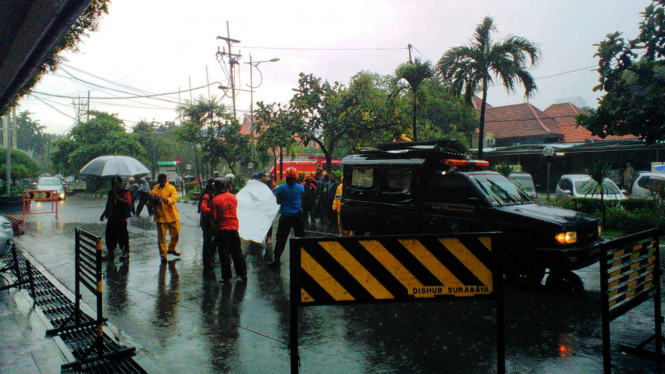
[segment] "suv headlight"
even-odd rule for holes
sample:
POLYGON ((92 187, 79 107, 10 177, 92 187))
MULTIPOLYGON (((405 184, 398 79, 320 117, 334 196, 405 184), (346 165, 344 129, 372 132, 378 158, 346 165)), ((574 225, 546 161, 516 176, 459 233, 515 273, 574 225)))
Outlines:
POLYGON ((577 236, 576 232, 564 232, 556 234, 555 239, 558 243, 563 244, 572 244, 576 242, 577 242, 577 236))

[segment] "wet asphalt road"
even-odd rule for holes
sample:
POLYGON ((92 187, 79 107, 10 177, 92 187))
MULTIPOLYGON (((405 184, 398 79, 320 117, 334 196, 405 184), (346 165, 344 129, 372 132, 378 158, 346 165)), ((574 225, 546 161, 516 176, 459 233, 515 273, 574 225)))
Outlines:
MULTIPOLYGON (((129 342, 137 346, 139 355, 151 360, 163 373, 289 373, 289 353, 286 344, 289 338, 289 296, 288 247, 282 259, 283 265, 280 271, 266 270, 261 248, 243 243, 249 271, 248 283, 218 284, 219 272, 203 277, 201 258, 202 239, 195 205, 177 204, 181 215, 180 259, 172 258, 166 266, 159 263, 155 225, 144 210, 142 217, 132 217, 128 224, 132 251, 129 265, 114 260, 105 266, 104 303, 105 315, 129 342)), ((487 300, 460 300, 454 301, 308 308, 300 311, 301 373, 490 373, 496 370, 494 302, 487 300)), ((508 373, 602 373, 602 362, 599 269, 597 264, 577 272, 587 288, 583 295, 575 296, 542 288, 506 288, 506 352, 508 373)), ((78 227, 103 237, 105 224, 98 221, 104 205, 104 200, 75 196, 59 203, 60 213, 57 221, 52 214, 30 215, 24 227, 26 234, 17 240, 68 289, 74 290, 74 228, 78 227)), ((653 303, 649 301, 612 323, 612 343, 638 343, 653 333, 653 303)), ((656 373, 658 367, 651 361, 621 354, 613 344, 614 373, 656 373)), ((50 209, 33 205, 33 210, 50 209)), ((85 292, 83 300, 93 301, 85 292)))

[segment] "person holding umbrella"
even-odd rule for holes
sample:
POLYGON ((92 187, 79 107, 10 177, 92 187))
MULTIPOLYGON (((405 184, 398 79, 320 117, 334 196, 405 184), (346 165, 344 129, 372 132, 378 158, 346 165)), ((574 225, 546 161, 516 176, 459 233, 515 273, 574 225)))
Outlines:
POLYGON ((167 254, 172 254, 179 257, 182 254, 176 250, 179 238, 180 225, 179 218, 179 214, 176 205, 178 198, 177 192, 175 187, 167 181, 167 174, 159 174, 158 179, 158 183, 151 192, 154 210, 154 221, 156 222, 158 234, 158 241, 161 260, 162 264, 167 262, 167 254), (170 240, 167 251, 166 238, 166 232, 168 231, 170 240))
POLYGON ((103 258, 106 260, 113 260, 115 248, 119 245, 122 250, 121 261, 129 259, 129 241, 127 225, 127 220, 131 215, 130 205, 131 203, 131 196, 129 191, 122 188, 122 180, 118 175, 111 178, 112 187, 108 194, 106 206, 104 211, 100 217, 101 222, 108 218, 106 229, 105 239, 108 252, 103 258))

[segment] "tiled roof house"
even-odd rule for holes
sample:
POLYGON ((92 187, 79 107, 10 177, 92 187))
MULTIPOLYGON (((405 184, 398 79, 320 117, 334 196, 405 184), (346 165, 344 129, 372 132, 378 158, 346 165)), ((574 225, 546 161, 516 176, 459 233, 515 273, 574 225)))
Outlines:
POLYGON ((485 112, 485 132, 489 134, 493 134, 495 144, 489 144, 486 141, 486 145, 505 146, 524 144, 537 144, 561 142, 565 135, 559 130, 557 122, 536 107, 529 103, 518 104, 498 107, 492 107, 488 105, 485 112))
POLYGON ((636 137, 632 135, 620 136, 608 136, 603 139, 602 137, 592 135, 590 131, 583 127, 576 125, 575 116, 585 112, 571 103, 560 103, 558 104, 553 104, 543 112, 551 117, 557 122, 559 130, 564 134, 563 142, 568 143, 586 142, 592 140, 596 141, 607 140, 635 139, 636 137))

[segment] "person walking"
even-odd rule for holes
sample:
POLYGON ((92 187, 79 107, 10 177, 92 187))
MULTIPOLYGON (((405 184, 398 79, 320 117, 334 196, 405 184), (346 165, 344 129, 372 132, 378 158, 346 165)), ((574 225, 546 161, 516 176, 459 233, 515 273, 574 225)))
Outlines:
POLYGON ((304 187, 300 184, 296 183, 298 178, 297 170, 293 166, 286 169, 286 184, 278 186, 275 192, 277 204, 280 204, 280 215, 277 233, 277 240, 274 253, 274 260, 266 265, 274 269, 280 266, 280 258, 285 248, 286 242, 292 227, 296 237, 300 237, 304 236, 303 217, 301 206, 301 201, 304 194, 304 187))
POLYGON ((211 207, 211 202, 214 196, 214 179, 208 179, 204 190, 200 196, 198 206, 198 211, 200 214, 200 226, 203 232, 203 245, 202 254, 203 268, 204 272, 207 271, 213 270, 215 266, 215 258, 214 231, 215 229, 212 216, 211 207))
POLYGON ((162 264, 167 262, 167 254, 172 254, 178 256, 182 254, 175 249, 178 243, 180 227, 179 214, 176 205, 178 199, 177 192, 174 186, 168 182, 166 174, 159 174, 158 179, 158 184, 156 184, 150 194, 153 198, 154 206, 154 220, 156 224, 158 233, 158 242, 162 264), (166 238, 166 232, 168 231, 170 240, 167 251, 166 238))
POLYGON ((328 183, 328 199, 329 203, 328 212, 328 223, 331 228, 334 227, 337 220, 337 213, 333 206, 337 188, 340 184, 338 180, 337 181, 336 176, 332 171, 330 174, 330 179, 328 183))
POLYGON ((222 283, 226 283, 230 281, 232 275, 231 273, 230 256, 233 260, 234 266, 236 274, 240 281, 247 282, 247 270, 245 261, 242 255, 240 239, 238 232, 239 224, 237 216, 237 200, 235 196, 228 191, 228 187, 225 181, 217 179, 214 183, 216 196, 213 198, 211 206, 212 216, 215 223, 215 243, 220 258, 221 268, 222 283))
POLYGON ((112 187, 108 194, 106 206, 104 211, 100 217, 101 222, 108 218, 106 229, 105 238, 108 254, 102 258, 105 260, 113 260, 115 249, 118 245, 122 251, 120 259, 123 261, 129 258, 129 240, 127 226, 127 220, 131 214, 130 209, 131 197, 129 191, 122 188, 122 179, 118 176, 114 176, 111 180, 112 187))
POLYGON ((307 226, 310 220, 311 215, 311 222, 314 223, 315 219, 314 208, 315 210, 316 193, 317 187, 313 177, 312 177, 311 173, 307 173, 304 180, 303 184, 304 190, 304 194, 302 198, 302 205, 304 224, 307 226))
POLYGON ((635 171, 630 162, 626 163, 626 168, 623 174, 624 178, 624 189, 630 193, 631 193, 632 188, 632 184, 635 173, 635 171))
POLYGON ((131 210, 131 214, 135 216, 136 214, 136 202, 138 198, 138 194, 139 186, 135 181, 135 177, 130 177, 128 181, 128 187, 127 189, 130 193, 131 199, 130 208, 131 210))
POLYGON ((332 208, 335 213, 336 211, 339 233, 340 231, 340 236, 353 236, 353 231, 344 230, 343 227, 341 217, 341 210, 342 206, 341 202, 343 193, 343 176, 340 182, 336 189, 332 208))
POLYGON ((319 179, 317 183, 317 190, 316 209, 322 225, 326 225, 327 220, 328 216, 328 211, 330 208, 330 203, 328 199, 328 190, 330 177, 327 173, 323 178, 319 179))
POLYGON ((144 206, 147 206, 148 214, 151 215, 153 214, 152 206, 147 204, 148 200, 149 201, 151 190, 150 184, 146 176, 141 178, 141 183, 138 189, 138 195, 139 201, 136 210, 136 216, 140 216, 144 206))

